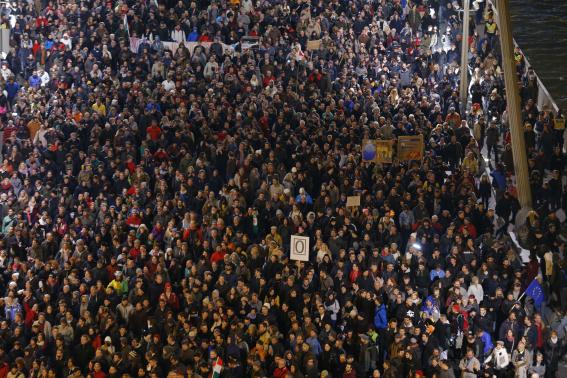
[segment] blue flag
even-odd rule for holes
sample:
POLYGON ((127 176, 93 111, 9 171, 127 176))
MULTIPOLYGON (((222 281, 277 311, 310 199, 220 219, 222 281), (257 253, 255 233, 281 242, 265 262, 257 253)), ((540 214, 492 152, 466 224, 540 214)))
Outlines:
POLYGON ((544 302, 545 298, 541 285, 537 279, 534 279, 530 284, 526 290, 525 293, 528 297, 532 298, 534 302, 536 308, 541 308, 541 304, 544 302))

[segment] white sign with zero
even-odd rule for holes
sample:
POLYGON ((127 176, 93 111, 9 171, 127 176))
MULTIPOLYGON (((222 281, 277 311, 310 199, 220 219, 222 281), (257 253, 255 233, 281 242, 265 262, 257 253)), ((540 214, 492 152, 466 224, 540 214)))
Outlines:
POLYGON ((309 237, 305 236, 293 235, 291 236, 290 257, 291 260, 302 261, 309 261, 309 237))

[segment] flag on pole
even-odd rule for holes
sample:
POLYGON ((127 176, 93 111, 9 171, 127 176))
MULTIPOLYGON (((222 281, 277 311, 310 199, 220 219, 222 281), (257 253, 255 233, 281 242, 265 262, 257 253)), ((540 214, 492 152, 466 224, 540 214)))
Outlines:
POLYGON ((220 375, 222 370, 223 362, 221 358, 219 357, 218 356, 216 360, 213 364, 213 373, 212 377, 215 378, 220 378, 220 375))
POLYGON ((123 21, 124 27, 127 33, 129 46, 130 46, 130 50, 133 51, 137 52, 137 48, 136 50, 133 50, 133 39, 130 34, 129 30, 128 19, 126 13, 123 18, 123 21))
POLYGON ((544 302, 545 298, 541 285, 537 279, 534 279, 530 284, 526 290, 525 293, 528 297, 532 298, 534 302, 536 308, 540 309, 543 302, 544 302))
POLYGON ((129 40, 130 39, 130 35, 128 21, 126 13, 123 18, 123 21, 124 27, 128 35, 129 40))

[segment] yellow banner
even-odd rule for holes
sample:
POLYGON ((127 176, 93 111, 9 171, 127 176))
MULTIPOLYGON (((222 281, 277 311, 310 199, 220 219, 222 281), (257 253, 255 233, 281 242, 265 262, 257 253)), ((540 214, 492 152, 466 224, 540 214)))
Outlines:
POLYGON ((362 144, 362 161, 368 162, 383 163, 391 163, 393 156, 393 148, 391 140, 364 140, 362 144))

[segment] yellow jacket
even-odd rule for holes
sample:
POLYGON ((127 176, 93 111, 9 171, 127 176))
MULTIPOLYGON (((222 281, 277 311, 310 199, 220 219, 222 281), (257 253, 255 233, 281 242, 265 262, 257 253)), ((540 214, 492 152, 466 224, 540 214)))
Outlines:
POLYGON ((120 280, 114 279, 109 283, 108 287, 112 287, 116 292, 119 296, 123 295, 128 293, 128 284, 126 280, 118 281, 120 280))
POLYGON ((473 175, 477 175, 478 171, 478 161, 474 158, 465 157, 463 160, 462 164, 463 168, 465 168, 473 175))

